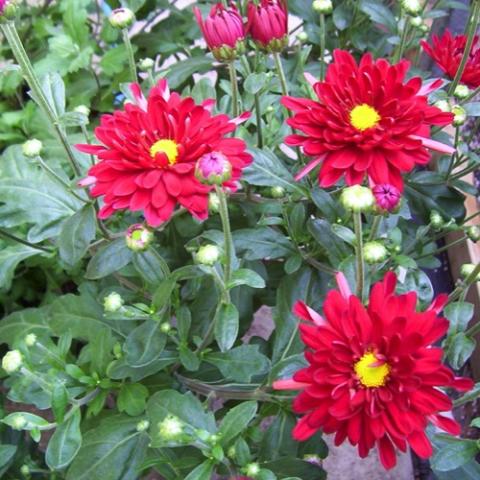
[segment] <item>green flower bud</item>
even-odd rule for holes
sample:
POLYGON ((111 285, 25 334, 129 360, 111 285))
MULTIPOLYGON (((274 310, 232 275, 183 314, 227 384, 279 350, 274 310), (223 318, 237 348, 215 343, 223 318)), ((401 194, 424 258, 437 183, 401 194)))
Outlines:
POLYGON ((27 425, 27 421, 25 417, 21 414, 18 414, 13 417, 11 425, 14 430, 21 430, 27 425))
POLYGON ((31 158, 33 158, 41 154, 42 148, 43 150, 43 145, 41 141, 36 139, 30 139, 25 142, 22 146, 22 152, 24 156, 31 158))
POLYGON ((419 0, 401 0, 401 5, 405 12, 411 15, 418 15, 422 10, 422 6, 419 0))
POLYGON ((167 416, 163 421, 158 423, 159 433, 160 437, 167 441, 173 441, 178 440, 183 433, 183 423, 178 417, 174 416, 167 416))
POLYGON ((299 42, 304 43, 308 40, 308 34, 305 32, 301 32, 297 34, 297 38, 299 42))
POLYGON ((119 359, 123 357, 123 352, 122 345, 118 342, 114 345, 113 349, 113 353, 116 359, 119 359))
POLYGON ((451 106, 447 100, 438 100, 438 101, 434 103, 434 106, 440 109, 441 111, 446 112, 451 112, 451 106))
POLYGON ((332 13, 333 9, 332 1, 330 0, 314 0, 312 7, 315 12, 322 14, 328 14, 332 13))
POLYGON ((74 112, 79 113, 87 117, 89 117, 90 113, 90 109, 85 105, 80 105, 74 108, 74 112))
POLYGON ((424 23, 419 27, 422 32, 424 33, 428 33, 430 29, 430 27, 425 23, 424 23))
MULTIPOLYGON (((460 272, 461 276, 465 279, 470 276, 473 272, 475 270, 476 266, 475 264, 463 264, 460 269, 460 272)), ((480 281, 480 272, 477 276, 476 281, 480 281)))
POLYGON ((235 446, 231 446, 227 451, 227 457, 229 457, 231 459, 235 459, 236 455, 236 451, 235 446))
POLYGON ((455 105, 452 109, 452 113, 454 114, 454 118, 452 124, 455 126, 460 126, 464 124, 467 119, 467 114, 464 108, 459 105, 455 105))
POLYGON ((19 0, 7 0, 4 4, 2 9, 0 6, 0 22, 5 19, 6 20, 14 20, 16 16, 17 10, 18 9, 17 5, 19 2, 19 0))
POLYGON ((154 239, 154 235, 152 231, 148 228, 141 224, 134 224, 127 229, 126 236, 126 241, 127 247, 131 250, 135 252, 141 252, 147 250, 153 241, 154 239))
POLYGON ((105 312, 114 313, 121 309, 124 304, 124 301, 120 294, 116 292, 112 292, 104 298, 104 308, 105 312))
POLYGON ((480 240, 480 229, 478 226, 474 225, 470 226, 469 226, 466 231, 468 237, 471 241, 476 242, 479 240, 480 240))
POLYGON ((271 197, 274 198, 283 198, 285 195, 285 190, 283 187, 279 186, 273 186, 275 187, 271 187, 270 192, 271 197))
POLYGON ((364 244, 363 251, 366 263, 373 264, 383 262, 387 258, 388 252, 385 246, 381 243, 377 241, 371 241, 364 244))
POLYGON ((244 39, 236 41, 235 48, 225 44, 219 47, 213 48, 212 47, 211 51, 216 60, 220 62, 228 63, 233 61, 241 55, 246 51, 244 39))
POLYGON ((215 192, 211 192, 209 195, 208 204, 209 211, 212 213, 217 213, 219 212, 220 204, 220 200, 218 196, 215 192))
POLYGON ((400 253, 402 249, 401 250, 401 246, 397 245, 394 247, 394 251, 397 253, 400 253))
POLYGON ((155 65, 155 61, 153 59, 149 58, 143 58, 145 59, 141 59, 138 64, 140 70, 143 71, 147 71, 151 70, 154 66, 155 65))
POLYGON ((409 23, 414 27, 418 28, 422 26, 423 22, 423 20, 421 16, 416 16, 411 18, 410 17, 409 23))
POLYGON ((127 28, 133 24, 135 20, 135 16, 132 10, 125 8, 118 8, 113 10, 109 17, 109 22, 112 27, 122 29, 127 28))
POLYGON ((2 368, 9 374, 13 373, 19 369, 22 365, 23 361, 23 357, 19 350, 11 350, 5 354, 2 360, 2 368))
POLYGON ((220 256, 220 249, 216 245, 208 244, 200 247, 195 256, 195 259, 199 264, 211 266, 215 264, 219 260, 220 256))
POLYGON ((29 476, 30 474, 30 469, 28 465, 24 464, 25 465, 22 465, 20 469, 20 473, 25 476, 29 476))
POLYGON ((465 85, 460 84, 455 88, 454 95, 457 98, 462 100, 468 97, 470 94, 471 93, 469 88, 465 85))
POLYGON ((33 333, 31 333, 26 335, 24 341, 27 347, 33 347, 35 344, 37 340, 37 336, 33 333))
POLYGON ((260 472, 260 467, 258 463, 250 463, 245 466, 244 471, 247 476, 253 477, 257 476, 260 472))
POLYGON ((160 330, 161 332, 166 334, 170 332, 172 328, 170 323, 168 322, 163 322, 160 326, 160 330))
POLYGON ((432 226, 436 229, 440 229, 442 228, 444 224, 444 220, 440 214, 436 211, 432 211, 430 215, 430 222, 432 226))
POLYGON ((136 428, 137 431, 140 432, 146 431, 149 427, 149 421, 147 420, 141 420, 141 421, 137 423, 136 428))
POLYGON ((371 210, 375 203, 375 199, 373 193, 369 188, 359 185, 355 185, 353 186, 344 188, 342 192, 340 197, 340 201, 344 208, 347 210, 355 212, 367 212, 371 210))

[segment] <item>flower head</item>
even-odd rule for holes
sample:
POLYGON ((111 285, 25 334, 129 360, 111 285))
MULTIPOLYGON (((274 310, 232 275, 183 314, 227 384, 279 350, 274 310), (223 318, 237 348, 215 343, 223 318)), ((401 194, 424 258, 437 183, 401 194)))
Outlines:
POLYGON ((234 60, 238 55, 244 51, 244 44, 246 33, 242 18, 233 2, 229 8, 225 8, 224 4, 218 3, 212 7, 209 15, 204 20, 199 9, 195 6, 194 11, 196 19, 209 48, 217 60, 227 62, 234 60))
POLYGON ((32 158, 36 157, 41 154, 43 147, 43 145, 41 141, 37 139, 33 138, 33 139, 28 140, 22 144, 22 153, 27 157, 32 158))
POLYGON ((399 205, 401 198, 400 192, 397 188, 392 185, 388 184, 378 184, 373 187, 372 191, 375 198, 376 204, 379 209, 389 212, 395 211, 399 205))
POLYGON ((195 259, 199 264, 211 266, 215 264, 219 260, 220 256, 220 249, 216 245, 210 244, 206 244, 208 245, 201 246, 195 255, 195 259))
POLYGON ((374 264, 376 263, 383 262, 388 257, 388 252, 385 246, 381 242, 375 241, 369 241, 364 244, 363 248, 365 260, 368 263, 374 264))
POLYGON ((121 295, 116 292, 112 292, 105 297, 104 298, 104 302, 103 304, 105 312, 114 313, 120 310, 124 304, 124 301, 121 295))
POLYGON ((208 217, 208 194, 213 187, 201 184, 194 176, 196 163, 204 154, 218 151, 225 156, 232 166, 232 178, 223 185, 231 190, 235 190, 243 168, 251 162, 251 156, 245 152, 246 145, 243 140, 228 135, 235 130, 237 124, 249 117, 245 114, 233 121, 225 114, 213 115, 211 111, 213 105, 211 99, 197 105, 191 97, 182 98, 176 92, 170 93, 166 82, 163 78, 151 91, 148 100, 142 95, 139 85, 131 84, 136 104, 126 104, 124 110, 102 116, 99 127, 94 132, 103 145, 77 145, 78 150, 98 156, 100 161, 89 170, 88 175, 94 178, 95 184, 89 192, 95 197, 103 196, 104 204, 99 214, 100 218, 107 218, 118 210, 142 211, 149 226, 157 226, 169 219, 176 205, 180 204, 199 220, 208 217))
POLYGON ((19 350, 11 350, 6 353, 2 359, 2 368, 9 374, 13 373, 18 370, 21 366, 23 362, 23 356, 19 350))
POLYGON ((312 2, 312 7, 314 11, 319 13, 322 14, 328 14, 332 13, 333 9, 333 5, 331 0, 314 0, 313 4, 312 2))
POLYGON ((314 157, 313 161, 300 171, 296 178, 300 179, 320 164, 319 181, 322 187, 333 186, 342 176, 351 185, 362 183, 366 175, 375 183, 394 185, 400 192, 403 188, 402 173, 411 171, 417 165, 426 165, 430 158, 427 147, 452 154, 453 148, 430 139, 429 126, 434 125, 446 125, 452 121, 453 114, 441 112, 438 108, 428 105, 427 94, 442 85, 439 80, 423 87, 420 77, 404 82, 410 64, 405 60, 391 66, 385 59, 374 60, 370 54, 364 55, 358 65, 350 53, 340 50, 334 50, 334 63, 329 65, 325 81, 314 83, 313 88, 320 101, 301 98, 283 97, 282 104, 296 114, 287 123, 304 134, 294 134, 286 137, 286 144, 294 146, 302 146, 305 154, 314 157))
POLYGON ((247 31, 255 42, 261 47, 269 52, 281 52, 288 43, 288 13, 285 0, 263 0, 257 5, 250 0, 248 4, 248 14, 247 31))
POLYGON ((138 252, 144 251, 148 249, 154 239, 153 231, 141 224, 135 224, 130 226, 127 230, 125 237, 126 243, 128 248, 133 251, 138 252))
MULTIPOLYGON (((466 46, 467 38, 465 35, 452 36, 451 32, 447 29, 441 37, 433 35, 431 45, 425 41, 420 41, 425 52, 437 63, 438 67, 446 73, 449 78, 453 79, 458 69, 466 46)), ((473 44, 463 73, 461 78, 461 82, 471 88, 475 88, 480 86, 480 40, 478 36, 475 36, 473 44)))
POLYGON ((342 273, 337 275, 340 291, 333 290, 328 293, 323 307, 325 318, 302 302, 296 302, 294 313, 308 323, 300 324, 301 339, 307 346, 305 357, 309 365, 295 373, 292 380, 280 380, 274 383, 274 389, 302 389, 293 404, 294 411, 303 415, 293 431, 294 438, 303 442, 321 428, 326 434, 335 433, 335 444, 339 445, 348 438, 351 444, 358 446, 359 455, 364 458, 374 446, 378 447, 380 459, 385 468, 392 468, 396 462, 395 448, 405 452, 408 444, 423 459, 432 455, 432 446, 424 431, 429 422, 454 435, 460 434, 460 424, 441 413, 451 411, 452 401, 440 388, 451 387, 464 391, 473 387, 471 379, 455 377, 451 370, 442 364, 443 349, 434 345, 448 330, 449 322, 438 315, 447 301, 447 295, 440 295, 425 312, 417 312, 417 293, 411 292, 401 295, 395 295, 396 275, 389 271, 382 281, 374 285, 371 292, 368 307, 364 307, 359 299, 351 294, 342 273))
POLYGON ((172 415, 173 416, 167 416, 163 421, 158 424, 159 433, 162 438, 167 441, 175 441, 179 439, 182 435, 184 431, 184 425, 182 421, 177 417, 172 415))
POLYGON ((118 8, 113 10, 109 17, 109 21, 112 27, 121 29, 126 28, 132 25, 135 20, 135 15, 131 9, 125 8, 118 8))
POLYGON ((211 152, 202 156, 198 161, 196 165, 195 176, 200 182, 209 185, 220 185, 231 178, 231 174, 232 168, 226 156, 219 152, 211 152))
POLYGON ((358 185, 354 185, 343 189, 340 197, 340 201, 343 207, 347 210, 355 212, 366 212, 370 210, 374 205, 375 199, 370 188, 364 186, 358 185))
POLYGON ((24 341, 27 347, 32 347, 36 344, 37 340, 37 336, 33 333, 32 333, 25 335, 24 341))

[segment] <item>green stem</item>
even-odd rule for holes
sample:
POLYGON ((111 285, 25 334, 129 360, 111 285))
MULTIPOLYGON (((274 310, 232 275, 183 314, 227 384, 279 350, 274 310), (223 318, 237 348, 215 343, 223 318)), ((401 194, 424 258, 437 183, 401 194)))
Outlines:
POLYGON ((460 286, 456 287, 454 291, 449 295, 448 300, 449 303, 453 302, 465 291, 474 283, 477 281, 477 277, 480 273, 480 264, 477 264, 474 269, 471 273, 464 281, 460 286))
MULTIPOLYGON (((81 126, 81 129, 87 143, 87 144, 91 144, 90 136, 89 135, 86 127, 83 123, 81 126)), ((92 153, 91 155, 90 153, 90 160, 92 167, 95 163, 95 158, 92 153)))
POLYGON ((461 61, 455 76, 449 87, 448 94, 449 96, 452 95, 460 81, 463 74, 470 55, 471 50, 474 40, 478 24, 480 13, 480 1, 474 1, 467 23, 467 39, 461 61))
POLYGON ((277 71, 278 76, 280 81, 281 87, 282 92, 283 96, 288 96, 288 89, 287 82, 280 55, 277 51, 273 55, 277 71))
POLYGON ((448 181, 450 177, 455 165, 455 161, 457 157, 457 150, 460 137, 460 128, 456 126, 455 135, 454 146, 455 150, 452 155, 450 161, 449 166, 446 177, 446 181, 448 181))
MULTIPOLYGON (((225 286, 229 284, 231 276, 232 264, 234 249, 233 240, 231 232, 226 194, 222 188, 216 184, 215 189, 219 199, 219 213, 221 218, 224 236, 225 265, 224 266, 224 282, 225 286)), ((230 302, 230 297, 227 289, 225 297, 226 301, 230 302)))
POLYGON ((0 236, 7 238, 16 242, 27 246, 36 249, 41 250, 48 253, 52 253, 53 251, 45 247, 38 245, 33 244, 14 235, 2 229, 0 229, 0 236))
POLYGON ((357 286, 356 293, 357 297, 363 302, 364 273, 364 266, 363 243, 362 223, 361 212, 354 212, 353 216, 354 222, 354 227, 356 239, 355 247, 356 255, 357 266, 356 271, 356 282, 357 286))
POLYGON ((406 17, 403 17, 403 27, 400 44, 394 56, 394 60, 393 63, 395 63, 399 62, 402 57, 404 50, 406 46, 406 42, 409 26, 409 24, 406 17))
POLYGON ((379 215, 380 216, 375 216, 372 225, 368 239, 368 241, 370 241, 374 239, 379 228, 381 224, 383 217, 379 215))
POLYGON ((50 122, 58 139, 62 145, 66 153, 74 172, 78 176, 82 173, 78 164, 72 149, 64 132, 59 123, 59 119, 54 109, 50 104, 43 91, 39 81, 34 71, 33 67, 18 35, 14 22, 9 21, 1 25, 4 34, 12 50, 13 54, 21 68, 23 75, 30 87, 34 98, 50 122))
POLYGON ((461 105, 467 103, 480 93, 480 86, 476 88, 466 97, 466 98, 459 102, 461 105))
POLYGON ((48 166, 40 156, 34 157, 38 162, 44 171, 53 178, 56 182, 60 184, 72 195, 76 198, 84 203, 89 203, 89 201, 79 196, 69 184, 63 179, 52 169, 48 166))
POLYGON ((255 108, 256 115, 257 131, 257 146, 260 150, 261 149, 263 148, 263 143, 262 122, 262 118, 260 106, 260 97, 258 92, 254 94, 255 108))
POLYGON ((124 28, 122 31, 123 39, 127 52, 129 66, 131 81, 133 82, 137 82, 137 71, 136 67, 134 54, 132 45, 130 40, 128 28, 124 28))
POLYGON ((456 180, 461 178, 471 172, 474 171, 478 170, 478 165, 472 165, 466 168, 461 171, 458 172, 450 178, 453 180, 456 180))
POLYGON ((451 247, 455 245, 459 244, 468 239, 468 236, 464 236, 440 248, 439 248, 432 252, 427 253, 415 258, 415 261, 431 256, 434 256, 447 250, 451 247))
POLYGON ((325 69, 326 65, 325 58, 326 33, 325 22, 325 16, 322 12, 320 15, 320 72, 320 81, 323 81, 325 77, 325 69))
POLYGON ((238 84, 236 71, 235 66, 233 61, 228 64, 232 93, 232 114, 234 118, 238 117, 239 113, 238 104, 238 84))

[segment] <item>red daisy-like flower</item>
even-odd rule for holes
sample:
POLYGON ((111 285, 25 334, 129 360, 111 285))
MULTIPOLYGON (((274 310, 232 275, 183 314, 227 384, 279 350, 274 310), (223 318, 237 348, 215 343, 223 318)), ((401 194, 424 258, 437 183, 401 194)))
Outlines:
POLYGON ((227 158, 232 168, 232 176, 223 186, 235 191, 243 168, 251 163, 251 156, 245 152, 246 146, 243 140, 226 136, 235 130, 237 124, 248 118, 249 113, 232 120, 225 114, 213 115, 211 111, 214 101, 208 100, 199 105, 191 97, 183 98, 176 92, 170 93, 166 80, 162 79, 151 91, 147 101, 142 93, 138 84, 132 84, 131 89, 137 104, 126 104, 124 110, 102 116, 99 127, 95 128, 95 136, 104 145, 76 145, 80 151, 98 156, 99 163, 90 168, 87 179, 81 185, 95 184, 90 191, 93 196, 103 196, 104 204, 99 213, 99 218, 107 218, 118 210, 142 211, 149 225, 156 226, 169 219, 176 205, 180 204, 199 220, 208 217, 208 193, 214 187, 202 184, 195 176, 195 164, 203 155, 217 153, 227 158))
POLYGON ((335 444, 340 445, 347 437, 352 445, 358 445, 359 456, 365 457, 371 448, 377 445, 381 462, 387 470, 396 464, 395 447, 405 452, 408 444, 421 458, 428 458, 432 453, 432 447, 424 431, 429 421, 453 435, 460 434, 460 425, 450 418, 438 413, 451 411, 452 401, 438 388, 451 387, 465 391, 473 387, 471 379, 455 377, 451 370, 442 364, 443 349, 431 345, 447 332, 449 321, 437 315, 447 301, 447 295, 440 295, 426 312, 416 312, 417 296, 415 292, 395 295, 396 275, 389 271, 382 281, 373 286, 367 309, 349 290, 345 277, 341 274, 337 274, 340 291, 333 290, 328 293, 323 307, 325 318, 300 301, 294 306, 294 314, 309 323, 300 325, 301 338, 308 348, 304 354, 309 366, 295 373, 292 380, 277 380, 272 387, 278 389, 303 389, 293 403, 293 410, 302 415, 293 432, 294 438, 303 442, 321 428, 327 434, 335 433, 335 444))
POLYGON ((325 81, 313 83, 313 87, 319 101, 301 98, 283 97, 282 104, 296 114, 287 123, 305 135, 295 134, 286 137, 286 144, 293 146, 302 146, 305 154, 314 157, 313 161, 300 171, 296 178, 301 178, 322 162, 318 180, 322 187, 333 186, 343 175, 348 185, 361 184, 367 174, 374 183, 391 184, 403 191, 402 173, 411 171, 415 165, 426 165, 430 158, 427 147, 450 154, 454 151, 451 147, 430 139, 430 125, 444 126, 452 121, 454 116, 428 104, 427 94, 442 85, 440 80, 424 86, 418 77, 405 82, 405 77, 410 64, 406 59, 392 66, 385 59, 373 60, 371 54, 365 54, 358 65, 350 53, 340 50, 334 50, 334 61, 328 68, 325 81))
MULTIPOLYGON (((447 29, 441 37, 434 35, 432 38, 432 46, 422 39, 421 44, 425 52, 437 63, 438 67, 446 73, 449 78, 454 79, 462 59, 467 41, 467 37, 463 35, 452 36, 450 31, 447 29)), ((461 82, 472 88, 476 88, 480 86, 480 38, 476 35, 464 70, 461 78, 461 82)))

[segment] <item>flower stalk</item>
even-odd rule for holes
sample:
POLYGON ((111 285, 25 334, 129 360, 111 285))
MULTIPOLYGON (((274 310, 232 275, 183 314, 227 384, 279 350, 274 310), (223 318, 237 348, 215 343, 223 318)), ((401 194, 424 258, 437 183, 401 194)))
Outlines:
POLYGON ((279 77, 282 92, 283 96, 288 96, 288 88, 286 78, 281 59, 280 55, 278 52, 274 52, 273 55, 276 67, 277 73, 279 77))
MULTIPOLYGON (((227 201, 225 192, 221 186, 216 185, 215 189, 219 199, 219 213, 221 218, 224 237, 224 250, 225 254, 224 277, 224 281, 225 287, 230 282, 232 267, 232 263, 234 251, 233 240, 231 232, 227 201)), ((225 288, 224 296, 226 301, 230 303, 230 296, 228 290, 225 288)))
POLYGON ((232 115, 235 119, 239 114, 238 101, 238 84, 236 71, 235 66, 233 61, 228 63, 229 74, 230 78, 232 93, 232 115))
POLYGON ((60 125, 58 116, 50 104, 45 95, 28 56, 24 48, 13 21, 9 21, 0 25, 16 59, 21 68, 23 75, 31 89, 34 98, 47 117, 52 126, 57 137, 64 149, 74 172, 77 177, 81 174, 81 170, 75 157, 74 153, 65 133, 60 125))
POLYGON ((364 280, 364 261, 363 240, 362 223, 361 212, 353 212, 354 228, 356 239, 355 247, 357 268, 356 269, 356 294, 359 299, 363 300, 364 280))
POLYGON ((320 15, 320 53, 321 51, 320 58, 320 81, 324 81, 325 77, 326 64, 325 59, 326 37, 325 15, 322 12, 320 15))
POLYGON ((123 39, 127 52, 131 82, 137 82, 137 71, 134 54, 132 45, 130 40, 128 28, 123 28, 122 33, 123 39))

